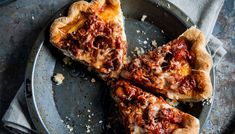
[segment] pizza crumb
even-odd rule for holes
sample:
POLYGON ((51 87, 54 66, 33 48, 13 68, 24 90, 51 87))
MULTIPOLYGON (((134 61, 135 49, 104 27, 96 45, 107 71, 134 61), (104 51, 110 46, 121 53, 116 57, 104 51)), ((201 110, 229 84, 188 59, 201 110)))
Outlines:
POLYGON ((88 115, 88 118, 91 118, 91 115, 88 115))
POLYGON ((193 103, 191 101, 189 104, 190 108, 194 107, 193 106, 193 103))
POLYGON ((71 65, 72 63, 71 59, 68 57, 64 57, 63 59, 63 63, 66 65, 71 65))
POLYGON ((105 126, 108 128, 111 128, 111 125, 109 124, 105 126))
POLYGON ((145 35, 147 33, 145 31, 141 31, 141 33, 145 35))
POLYGON ((149 40, 149 38, 146 38, 146 40, 149 40))
POLYGON ((104 121, 100 120, 99 123, 100 124, 104 121))
POLYGON ((57 84, 55 85, 59 85, 63 83, 64 78, 63 74, 59 73, 57 73, 57 74, 53 76, 53 81, 57 84))
POLYGON ((86 133, 90 133, 91 132, 91 128, 90 125, 86 125, 86 133))
POLYGON ((157 44, 156 40, 153 40, 151 44, 152 46, 156 48, 157 46, 157 44))
POLYGON ((96 81, 95 78, 92 78, 91 81, 93 83, 97 82, 96 81))
POLYGON ((34 18, 36 17, 32 16, 32 20, 36 19, 34 18))
POLYGON ((188 18, 187 16, 186 21, 189 21, 189 17, 188 18))
POLYGON ((167 8, 169 9, 170 8, 170 4, 168 2, 167 4, 167 8))
POLYGON ((164 31, 162 29, 161 32, 162 33, 164 34, 164 31))
POLYGON ((147 17, 148 16, 143 14, 141 20, 141 21, 145 21, 145 20, 147 17))
POLYGON ((202 102, 202 104, 203 106, 208 105, 210 105, 212 101, 212 99, 210 98, 207 99, 202 102))
POLYGON ((89 114, 91 112, 89 108, 87 111, 89 114))
POLYGON ((146 40, 142 43, 147 44, 148 42, 146 40))
POLYGON ((74 128, 69 125, 66 125, 67 129, 68 127, 69 132, 72 132, 74 128))
POLYGON ((143 48, 141 46, 137 51, 137 55, 139 56, 144 54, 145 52, 143 48))
POLYGON ((135 47, 134 51, 138 51, 140 49, 137 47, 135 47))
POLYGON ((136 30, 137 33, 140 33, 140 30, 136 30))

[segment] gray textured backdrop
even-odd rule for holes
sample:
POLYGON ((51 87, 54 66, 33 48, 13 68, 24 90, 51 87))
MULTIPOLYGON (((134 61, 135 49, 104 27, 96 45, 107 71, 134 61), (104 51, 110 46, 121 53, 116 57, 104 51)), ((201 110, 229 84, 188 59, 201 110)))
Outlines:
MULTIPOLYGON (((18 0, 6 6, 0 7, 0 119, 3 115, 3 114, 7 108, 24 78, 24 75, 27 59, 33 43, 40 31, 47 22, 48 19, 60 8, 70 1, 68 0, 18 0)), ((215 101, 209 121, 202 133, 220 133, 224 132, 229 133, 235 133, 235 68, 235 0, 225 0, 225 3, 220 14, 213 33, 217 37, 224 43, 224 47, 228 52, 221 64, 217 67, 216 76, 216 88, 215 101)), ((2 126, 0 122, 0 134, 8 133, 2 126)))

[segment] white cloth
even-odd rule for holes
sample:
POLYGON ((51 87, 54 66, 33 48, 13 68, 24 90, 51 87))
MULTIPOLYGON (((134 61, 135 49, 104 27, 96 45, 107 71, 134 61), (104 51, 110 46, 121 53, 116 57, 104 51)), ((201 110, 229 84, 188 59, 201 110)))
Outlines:
MULTIPOLYGON (((190 17, 195 24, 205 33, 208 43, 209 48, 214 62, 214 66, 216 66, 226 53, 225 49, 222 47, 223 43, 211 34, 213 30, 215 24, 219 13, 223 4, 224 0, 169 0, 170 2, 174 4, 182 10, 186 15, 190 17)), ((27 109, 27 108, 24 96, 24 84, 22 84, 22 85, 9 107, 9 108, 2 119, 4 126, 14 133, 31 133, 35 131, 28 114, 27 109)))

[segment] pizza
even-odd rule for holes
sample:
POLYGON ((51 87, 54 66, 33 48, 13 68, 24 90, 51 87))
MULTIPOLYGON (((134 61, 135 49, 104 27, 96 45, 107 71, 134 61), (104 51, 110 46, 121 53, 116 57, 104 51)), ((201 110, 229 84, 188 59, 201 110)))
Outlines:
POLYGON ((210 72, 212 65, 212 60, 205 47, 205 38, 202 32, 198 29, 192 26, 176 39, 166 44, 151 51, 144 55, 138 57, 134 59, 127 65, 125 67, 121 73, 121 76, 126 79, 131 81, 137 85, 153 93, 160 93, 167 96, 168 98, 173 99, 184 101, 188 101, 195 102, 210 98, 212 94, 212 86, 210 78, 210 72))
POLYGON ((59 49, 67 56, 88 66, 97 72, 104 79, 112 78, 116 78, 120 72, 123 66, 126 62, 127 46, 126 36, 124 30, 123 15, 120 6, 120 0, 93 0, 92 2, 80 1, 73 3, 69 8, 67 17, 62 17, 55 19, 51 26, 50 31, 50 41, 55 47, 59 49))
POLYGON ((121 117, 121 121, 125 129, 126 133, 135 134, 172 134, 170 133, 177 134, 199 134, 199 120, 196 118, 175 108, 170 105, 161 97, 157 97, 149 93, 145 92, 141 89, 135 86, 124 80, 119 80, 112 84, 113 91, 112 92, 112 96, 116 103, 121 117))

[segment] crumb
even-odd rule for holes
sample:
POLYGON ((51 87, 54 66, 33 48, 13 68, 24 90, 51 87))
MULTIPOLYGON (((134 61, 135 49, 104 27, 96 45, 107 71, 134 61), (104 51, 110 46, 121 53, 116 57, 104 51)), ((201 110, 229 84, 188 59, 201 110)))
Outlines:
POLYGON ((148 42, 146 40, 142 43, 147 44, 148 42))
POLYGON ((80 116, 78 113, 77 117, 79 118, 80 116))
POLYGON ((34 18, 36 17, 32 16, 32 20, 36 19, 34 18))
POLYGON ((187 16, 186 21, 189 21, 189 17, 188 18, 187 16))
POLYGON ((92 83, 95 83, 96 81, 93 77, 91 80, 92 83))
POLYGON ((87 111, 87 112, 91 112, 89 108, 87 111))
POLYGON ((71 65, 72 63, 71 59, 68 57, 64 57, 63 59, 63 63, 66 65, 71 65))
POLYGON ((57 84, 55 85, 59 85, 63 83, 64 78, 63 74, 59 73, 57 73, 57 74, 53 76, 53 81, 57 84))
POLYGON ((170 8, 170 4, 168 2, 167 4, 167 8, 169 9, 170 8))
POLYGON ((69 132, 72 132, 74 128, 69 125, 66 125, 66 126, 69 130, 69 132))
POLYGON ((104 121, 100 120, 99 123, 100 124, 104 121))
POLYGON ((137 52, 138 57, 139 56, 144 54, 145 52, 143 48, 141 46, 140 48, 137 52))
POLYGON ((141 31, 145 36, 146 32, 142 31, 141 31))
POLYGON ((86 125, 86 133, 90 133, 90 127, 91 129, 90 125, 86 125))
POLYGON ((140 30, 136 30, 137 33, 140 33, 140 30))
POLYGON ((90 66, 87 68, 90 73, 92 70, 92 68, 90 66))
POLYGON ((141 21, 145 21, 145 20, 147 17, 147 15, 142 15, 141 21))
POLYGON ((91 116, 94 116, 94 113, 92 113, 91 116))
POLYGON ((137 47, 135 47, 134 51, 138 51, 140 49, 137 47))
POLYGON ((111 125, 109 124, 105 126, 108 128, 111 128, 111 125))
POLYGON ((91 118, 91 115, 88 115, 88 118, 91 118))
POLYGON ((156 48, 157 47, 157 43, 156 40, 153 40, 152 42, 152 46, 156 48))
POLYGON ((149 38, 146 38, 146 40, 149 40, 149 38))
POLYGON ((162 33, 164 34, 164 31, 162 29, 161 32, 162 33))
POLYGON ((88 118, 88 122, 91 122, 90 118, 89 120, 88 118))
POLYGON ((202 102, 202 104, 203 106, 208 105, 210 105, 212 101, 212 99, 210 98, 207 99, 202 102))
POLYGON ((194 107, 193 106, 193 103, 191 101, 189 104, 190 108, 194 107))

